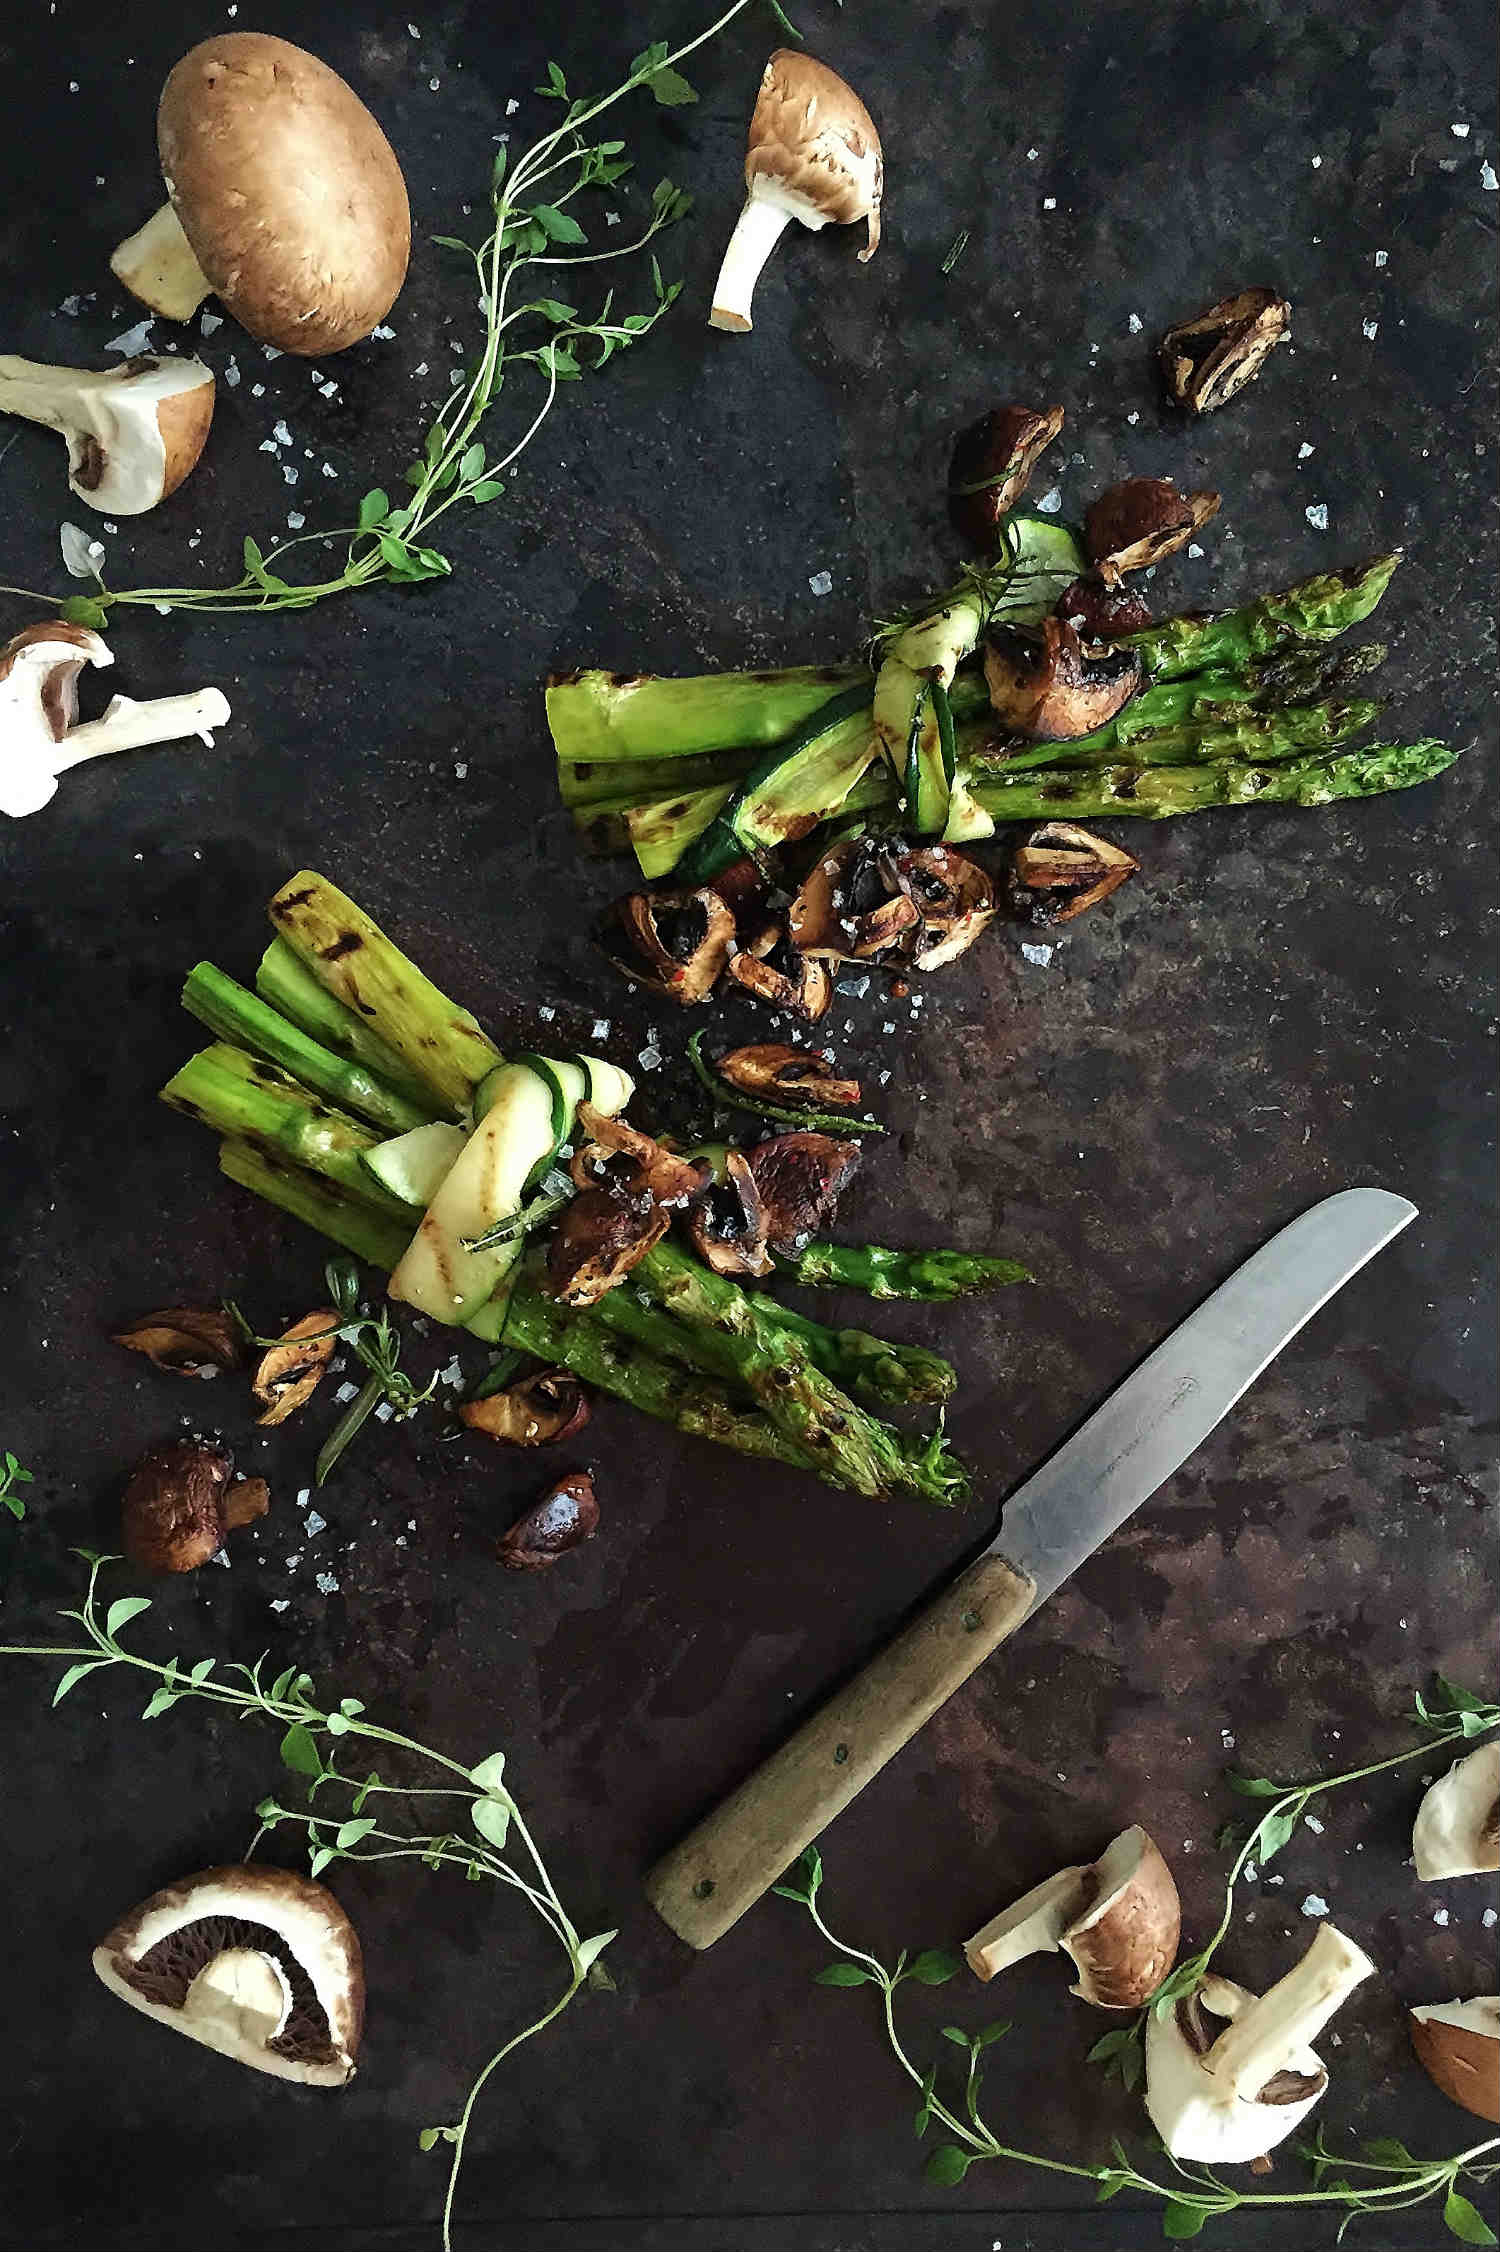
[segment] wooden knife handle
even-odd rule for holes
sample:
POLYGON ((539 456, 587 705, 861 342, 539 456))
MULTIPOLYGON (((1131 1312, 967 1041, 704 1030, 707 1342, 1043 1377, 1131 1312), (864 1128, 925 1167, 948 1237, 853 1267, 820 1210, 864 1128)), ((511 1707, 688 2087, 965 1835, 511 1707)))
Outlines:
POLYGON ((1035 1593, 1034 1584, 999 1557, 986 1554, 959 1576, 895 1639, 649 1873, 646 1895, 667 1924, 694 1948, 705 1949, 722 1936, 1027 1615, 1035 1593))

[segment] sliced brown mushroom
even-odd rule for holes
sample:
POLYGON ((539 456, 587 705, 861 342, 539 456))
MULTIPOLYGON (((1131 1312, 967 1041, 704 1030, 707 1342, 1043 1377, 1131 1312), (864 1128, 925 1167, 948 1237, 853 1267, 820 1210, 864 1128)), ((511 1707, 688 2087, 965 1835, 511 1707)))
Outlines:
POLYGON ((508 1570, 535 1570, 551 1567, 562 1555, 591 1538, 597 1530, 600 1514, 592 1476, 584 1470, 565 1477, 503 1536, 497 1547, 498 1558, 508 1570))
POLYGON ((1049 822, 1034 830, 1014 851, 1009 880, 1009 902, 1017 918, 1034 925, 1051 926, 1070 920, 1110 895, 1138 868, 1138 863, 1126 850, 1070 822, 1049 822))
POLYGON ((1107 586, 1098 577, 1081 577, 1073 581, 1054 605, 1055 614, 1068 623, 1084 640, 1107 641, 1125 637, 1151 624, 1152 609, 1140 593, 1123 585, 1107 586))
POLYGON ((762 1143, 749 1153, 748 1164, 765 1210, 768 1239, 773 1249, 786 1255, 800 1249, 832 1214, 839 1196, 857 1168, 860 1155, 859 1143, 798 1129, 762 1143))
POLYGON ((729 964, 730 977, 739 987, 774 1007, 794 1013, 811 1022, 819 1020, 830 1007, 834 983, 824 963, 798 948, 780 923, 764 925, 751 943, 734 955, 729 964))
POLYGON ((680 1208, 704 1186, 707 1168, 697 1160, 682 1157, 617 1116, 606 1116, 587 1102, 578 1104, 577 1122, 590 1139, 574 1159, 573 1178, 580 1187, 605 1185, 600 1176, 622 1179, 629 1193, 642 1190, 657 1204, 680 1208), (616 1174, 611 1163, 616 1157, 628 1161, 629 1171, 622 1165, 616 1174))
POLYGON ((238 1364, 241 1344, 233 1321, 223 1308, 168 1307, 144 1316, 113 1337, 113 1342, 144 1355, 158 1368, 196 1378, 211 1377, 238 1364))
POLYGON ((859 1081, 838 1076, 827 1058, 818 1052, 777 1043, 741 1047, 720 1056, 715 1067, 719 1075, 742 1093, 838 1107, 857 1107, 863 1098, 859 1081))
POLYGON ((457 1413, 466 1426, 505 1443, 527 1447, 541 1446, 571 1437, 589 1421, 589 1401, 577 1376, 564 1368, 544 1368, 500 1391, 462 1402, 457 1413))
POLYGON ((1034 741, 1073 740, 1109 723, 1141 686, 1142 668, 1138 652, 1118 644, 1084 642, 1068 623, 1054 616, 1037 626, 995 625, 986 639, 984 665, 993 710, 1009 729, 1034 741))
POLYGON ((993 918, 997 908, 993 886, 986 872, 966 856, 943 844, 905 850, 891 863, 901 894, 917 908, 921 927, 911 955, 913 967, 927 973, 956 958, 971 946, 993 918))
POLYGON ((228 1533, 267 1513, 270 1493, 263 1479, 233 1479, 233 1458, 227 1447, 189 1437, 148 1452, 135 1466, 122 1497, 122 1535, 125 1552, 131 1561, 151 1571, 178 1573, 200 1568, 224 1546, 228 1533))
POLYGON ((1136 2009, 1145 2003, 1175 1962, 1181 1927, 1180 1903, 1175 1880, 1154 1842, 1142 1827, 1134 1826, 1117 1835, 1095 1863, 1061 1869, 1004 1910, 965 1943, 965 1957, 981 1981, 1038 1952, 1064 1950, 1079 1971, 1072 1993, 1103 2008, 1136 2009))
POLYGON ((1257 376, 1271 350, 1289 336, 1291 304, 1269 288, 1251 288, 1219 301, 1197 316, 1166 331, 1158 351, 1169 397, 1190 411, 1202 414, 1222 406, 1257 376))
POLYGON ((1416 1872, 1423 1882, 1500 1870, 1500 1741, 1499 1737, 1475 1748, 1426 1789, 1413 1827, 1412 1841, 1416 1872))
POLYGON ((1206 489, 1182 495, 1171 479, 1133 478, 1114 486, 1092 503, 1085 517, 1086 544, 1091 561, 1105 587, 1116 587, 1126 574, 1152 566, 1180 550, 1220 509, 1222 496, 1206 489))
POLYGON ((610 913, 603 935, 605 950, 623 973, 634 982, 686 1006, 706 1000, 726 965, 735 936, 735 914, 717 890, 705 887, 691 891, 675 893, 636 892, 619 901, 610 913))
POLYGON ((68 486, 78 498, 108 517, 142 514, 170 496, 192 471, 202 453, 214 411, 215 383, 211 370, 199 360, 139 355, 103 372, 48 365, 0 355, 0 410, 59 431, 68 446, 68 486))
POLYGON ((1500 2124, 1500 1996, 1491 1995, 1414 2008, 1408 2013, 1413 2048, 1428 2075, 1445 2095, 1477 2117, 1500 2124))
POLYGON ((576 1307, 589 1306, 621 1283, 643 1256, 667 1233, 671 1216, 643 1191, 633 1197, 597 1187, 576 1195, 566 1209, 548 1250, 547 1273, 552 1292, 562 1303, 576 1307))
POLYGON ((725 1153, 722 1179, 712 1179, 694 1202, 690 1220, 690 1235, 700 1256, 719 1274, 763 1277, 771 1272, 773 1263, 768 1250, 768 1217, 752 1168, 742 1152, 731 1149, 725 1153))
POLYGON ((313 1311, 291 1326, 260 1360, 252 1380, 252 1395, 265 1411, 257 1420, 262 1425, 280 1425, 311 1398, 328 1370, 337 1343, 340 1317, 335 1309, 324 1307, 313 1311))
POLYGON ((808 957, 867 963, 903 958, 906 943, 919 928, 922 918, 913 900, 900 887, 893 872, 896 857, 907 850, 905 839, 866 835, 847 839, 820 856, 809 871, 789 911, 787 928, 791 944, 808 957))
POLYGON ((1000 520, 1013 508, 1029 482, 1040 455, 1058 436, 1064 421, 1064 409, 1058 404, 1042 411, 1012 405, 990 412, 962 432, 955 443, 948 479, 949 518, 960 536, 980 551, 993 552, 999 537, 1000 520))

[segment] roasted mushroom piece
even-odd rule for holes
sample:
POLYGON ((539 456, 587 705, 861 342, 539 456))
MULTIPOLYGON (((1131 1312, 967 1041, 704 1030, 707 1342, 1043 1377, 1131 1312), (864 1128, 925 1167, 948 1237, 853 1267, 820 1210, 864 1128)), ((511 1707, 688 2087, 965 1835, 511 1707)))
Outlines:
POLYGON ((588 1307, 620 1283, 645 1254, 664 1237, 670 1224, 670 1213, 656 1206, 645 1189, 631 1195, 612 1189, 588 1189, 569 1203, 548 1250, 547 1271, 552 1293, 566 1306, 588 1307))
POLYGON ((222 1307, 210 1308, 168 1307, 145 1315, 123 1332, 115 1333, 112 1342, 144 1354, 157 1368, 195 1378, 213 1377, 238 1363, 240 1352, 239 1338, 232 1320, 222 1307))
POLYGON ((1064 409, 1057 404, 1041 411, 1011 405, 988 413, 961 433, 955 444, 949 472, 948 501, 950 519, 959 536, 980 551, 993 551, 999 540, 1001 519, 1013 508, 1029 482, 1040 455, 1057 437, 1064 422, 1064 409))
POLYGON ((1011 909, 1019 919, 1033 925, 1050 926, 1070 920, 1107 897, 1140 866, 1126 850, 1070 822, 1049 822, 1036 829, 1016 848, 1011 865, 1008 892, 1011 909))
POLYGON ((571 1169, 576 1185, 583 1189, 621 1184, 629 1195, 643 1189, 657 1204, 681 1207, 703 1187, 707 1170, 701 1162, 680 1156, 620 1117, 606 1116, 587 1102, 578 1104, 577 1122, 590 1139, 574 1157, 571 1169))
POLYGON ((695 1201, 690 1218, 690 1236, 700 1256, 714 1271, 724 1275, 763 1277, 773 1270, 768 1248, 768 1216, 750 1164, 739 1150, 726 1152, 722 1179, 711 1180, 695 1201))
POLYGON ((1136 590, 1121 585, 1107 586, 1097 577, 1079 577, 1069 585, 1054 606, 1055 614, 1069 624, 1084 640, 1111 641, 1143 629, 1151 623, 1151 607, 1136 590))
POLYGON ((122 1498, 122 1538, 127 1557, 147 1570, 176 1573, 194 1570, 207 1562, 224 1546, 228 1533, 267 1513, 270 1493, 263 1479, 233 1479, 233 1456, 222 1446, 195 1438, 177 1440, 146 1454, 134 1468, 122 1498))
POLYGON ((565 1477, 500 1539, 497 1549, 499 1560, 509 1570, 535 1570, 551 1567, 565 1553, 591 1538, 597 1529, 600 1515, 592 1477, 586 1470, 565 1477))
POLYGON ((716 1068, 721 1078, 743 1093, 839 1107, 858 1107, 863 1096, 858 1080, 838 1077, 827 1057, 814 1050, 800 1049, 776 1042, 734 1049, 718 1058, 716 1068))
POLYGON ((605 951, 627 978, 686 1006, 706 1000, 724 968, 735 936, 735 914, 717 890, 705 887, 681 893, 636 892, 619 901, 609 914, 602 937, 605 951))
POLYGON ((462 1402, 458 1411, 460 1420, 469 1428, 508 1444, 533 1448, 571 1437, 589 1421, 589 1401, 578 1378, 564 1368, 544 1368, 502 1390, 462 1402))
POLYGON ((1085 518, 1086 545, 1091 560, 1105 588, 1117 587, 1125 574, 1152 566, 1180 550, 1220 510, 1221 495, 1205 490, 1182 495, 1170 479, 1132 478, 1115 485, 1091 504, 1085 518))
POLYGON ((1037 626, 998 625, 991 628, 985 644, 984 668, 993 710, 1011 731, 1036 741, 1066 741, 1085 735, 1111 721, 1140 688, 1143 667, 1137 651, 1120 645, 1083 641, 1070 625, 1054 615, 1037 626))
POLYGON ((261 1425, 280 1425, 309 1400, 328 1370, 338 1339, 340 1317, 336 1310, 324 1306, 296 1321, 264 1354, 255 1371, 251 1386, 254 1398, 266 1411, 257 1419, 261 1425))
POLYGON ((951 847, 939 844, 904 851, 893 862, 893 874, 902 894, 916 907, 921 925, 911 953, 912 966, 927 973, 956 958, 970 947, 994 917, 996 906, 993 885, 983 868, 951 847))
POLYGON ((780 923, 768 923, 729 963, 729 977, 746 991, 773 1006, 796 1014, 808 1021, 817 1021, 825 1014, 831 1002, 833 985, 824 963, 797 946, 780 923))
POLYGON ((1193 413, 1207 413, 1225 404, 1258 375, 1268 355, 1290 332, 1291 304, 1269 288, 1251 288, 1219 301, 1201 314, 1166 331, 1159 347, 1159 359, 1170 398, 1193 413))
POLYGON ((904 956, 905 944, 920 925, 921 917, 912 899, 901 888, 894 875, 895 859, 907 849, 904 839, 887 836, 860 836, 846 840, 820 856, 809 871, 789 911, 788 932, 792 945, 805 955, 843 961, 875 963, 904 956))
POLYGON ((857 1168, 860 1154, 858 1142, 838 1140, 817 1132, 798 1129, 762 1143, 749 1153, 749 1167, 765 1210, 768 1238, 773 1250, 790 1255, 801 1248, 833 1212, 839 1195, 857 1168))

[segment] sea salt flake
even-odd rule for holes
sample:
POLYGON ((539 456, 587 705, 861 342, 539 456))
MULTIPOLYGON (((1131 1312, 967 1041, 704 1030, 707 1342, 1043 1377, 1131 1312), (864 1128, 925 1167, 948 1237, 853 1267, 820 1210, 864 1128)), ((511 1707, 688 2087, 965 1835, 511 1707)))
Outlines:
POLYGON ((326 1521, 316 1510, 309 1510, 305 1520, 305 1531, 309 1538, 314 1538, 326 1528, 326 1521))
POLYGON ((339 1591, 340 1584, 338 1579, 332 1572, 322 1571, 315 1576, 315 1584, 319 1592, 326 1594, 331 1594, 339 1591))
POLYGON ((105 350, 120 352, 128 357, 134 357, 149 350, 149 334, 153 320, 147 318, 107 342, 105 350))
POLYGON ((1389 253, 1384 250, 1377 250, 1373 255, 1373 264, 1378 269, 1384 269, 1388 264, 1389 253))
POLYGON ((455 779, 461 781, 466 779, 469 770, 468 761, 461 760, 455 762, 453 771, 455 779))
POLYGON ((508 117, 513 116, 519 110, 519 100, 513 97, 507 99, 504 114, 508 117))
POLYGON ((1321 502, 1308 505, 1304 512, 1308 524, 1317 531, 1326 532, 1329 526, 1329 511, 1326 503, 1321 502))
POLYGON ((1497 1921, 1497 1910, 1491 1907, 1484 1910, 1481 1918, 1483 1929, 1490 1930, 1495 1928, 1497 1921))
POLYGON ((1327 1916, 1329 1912, 1328 1903, 1320 1896, 1310 1892, 1301 1903, 1301 1912, 1304 1916, 1312 1918, 1322 1918, 1327 1916))
POLYGON ((281 1613, 289 1608, 289 1599, 281 1598, 271 1600, 269 1607, 274 1613, 281 1613))
POLYGON ((434 76, 429 78, 428 85, 430 90, 435 92, 439 90, 441 82, 439 77, 434 76))
POLYGON ((217 329, 223 325, 223 316, 205 310, 200 317, 200 331, 205 336, 212 335, 217 329))
POLYGON ((379 324, 371 332, 371 336, 376 339, 385 340, 393 340, 396 333, 393 327, 386 324, 379 324))
POLYGON ((1379 322, 1373 318, 1365 318, 1362 323, 1362 333, 1367 340, 1373 341, 1378 334, 1379 322))
POLYGON ((1500 176, 1493 165, 1487 160, 1481 165, 1481 187, 1486 192, 1495 192, 1500 189, 1500 176))
POLYGON ((1450 1913, 1448 1909, 1440 1907, 1434 1911, 1432 1919, 1435 1925, 1442 1927, 1448 1927, 1450 1920, 1450 1913))
POLYGON ((290 511, 286 519, 288 528, 294 531, 298 531, 302 529, 306 521, 305 514, 298 511, 290 511))
POLYGON ((597 1018, 592 1025, 591 1037, 596 1040, 605 1040, 609 1038, 611 1031, 611 1020, 604 1018, 597 1018))
POLYGON ((294 1570, 300 1563, 302 1559, 301 1551, 288 1555, 285 1559, 285 1566, 288 1571, 294 1570))
POLYGON ((1138 424, 1140 419, 1138 410, 1131 410, 1127 415, 1126 419, 1128 424, 1134 426, 1138 424))
POLYGON ((1046 966, 1053 957, 1054 948, 1051 944, 1023 941, 1021 947, 1022 956, 1028 961, 1038 966, 1046 966))
POLYGON ((321 472, 324 477, 331 480, 337 479, 339 473, 325 460, 321 466, 321 472))
POLYGON ((1304 441, 1299 446, 1297 459, 1301 461, 1312 457, 1316 450, 1313 445, 1304 441))
POLYGON ((1057 207, 1056 197, 1044 197, 1042 203, 1042 207, 1044 211, 1054 211, 1057 207))
POLYGON ((1198 542, 1190 542, 1186 551, 1189 559, 1202 559, 1205 551, 1198 542))
POLYGON ((339 1386, 334 1395, 337 1404, 346 1404, 354 1399, 357 1395, 359 1388, 356 1384, 347 1381, 339 1386))
POLYGON ((816 597, 828 596, 832 590, 832 575, 826 570, 821 570, 810 577, 808 583, 810 592, 816 597))
POLYGON ((281 349, 267 344, 261 347, 263 356, 267 362, 273 362, 284 355, 281 349))
POLYGON ((1304 1819, 1305 1827, 1316 1835, 1324 1834, 1325 1824, 1315 1816, 1307 1815, 1304 1819))
POLYGON ((1321 155, 1314 155, 1311 160, 1312 169, 1318 169, 1322 167, 1323 160, 1321 155))
POLYGON ((1138 334, 1142 332, 1143 325, 1139 316, 1133 312, 1128 316, 1127 325, 1130 334, 1138 334))
POLYGON ((296 467, 290 464, 282 463, 282 470, 284 481, 289 486, 297 484, 300 473, 296 467))
POLYGON ((1466 122, 1455 122, 1450 125, 1450 132, 1455 138, 1464 139, 1469 137, 1471 129, 1470 124, 1466 122))
POLYGON ((382 1422, 390 1421, 393 1411, 391 1403, 383 1400, 377 1404, 373 1412, 376 1420, 382 1422))
POLYGON ((1036 505, 1039 511, 1044 514, 1056 514, 1060 512, 1062 504, 1062 496, 1059 488, 1053 487, 1039 499, 1036 505))

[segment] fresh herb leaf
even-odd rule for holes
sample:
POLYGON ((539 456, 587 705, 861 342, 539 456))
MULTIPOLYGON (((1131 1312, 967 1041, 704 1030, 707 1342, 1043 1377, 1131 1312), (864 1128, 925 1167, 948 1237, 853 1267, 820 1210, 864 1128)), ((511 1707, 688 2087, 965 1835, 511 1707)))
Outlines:
POLYGON ((937 2186, 950 2187, 962 2182, 970 2167, 975 2161, 975 2155, 964 2151, 956 2144, 949 2143, 938 2146, 932 2153, 923 2168, 926 2179, 937 2186))
POLYGON ((1449 2190, 1443 2209, 1444 2223, 1450 2234, 1465 2244, 1494 2247, 1500 2240, 1471 2201, 1454 2188, 1449 2190))
POLYGON ((836 1961, 815 1974, 815 1983, 829 1987, 850 1988, 871 1982, 874 1974, 850 1962, 836 1961))

